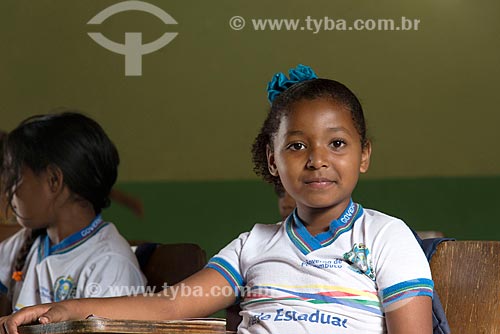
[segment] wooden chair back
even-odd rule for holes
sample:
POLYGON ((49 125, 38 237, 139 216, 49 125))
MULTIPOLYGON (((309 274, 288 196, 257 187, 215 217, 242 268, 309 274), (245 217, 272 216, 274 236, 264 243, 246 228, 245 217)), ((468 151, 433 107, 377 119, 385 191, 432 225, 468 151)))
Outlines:
POLYGON ((431 269, 435 287, 443 306, 452 334, 481 334, 500 333, 500 241, 448 241, 440 244, 431 260, 431 269))
POLYGON ((147 243, 138 245, 136 252, 141 269, 149 282, 146 284, 157 292, 162 290, 165 283, 170 286, 179 282, 200 270, 204 267, 207 262, 205 252, 199 245, 189 243, 167 244, 161 244, 147 243))

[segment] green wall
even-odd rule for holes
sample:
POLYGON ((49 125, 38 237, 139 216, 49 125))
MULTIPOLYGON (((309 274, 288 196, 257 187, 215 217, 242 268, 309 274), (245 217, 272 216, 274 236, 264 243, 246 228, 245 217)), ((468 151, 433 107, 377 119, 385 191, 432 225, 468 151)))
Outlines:
POLYGON ((500 44, 497 39, 500 32, 500 2, 493 0, 474 1, 452 0, 392 1, 386 0, 317 0, 313 2, 298 0, 252 1, 152 0, 148 2, 162 8, 177 21, 178 25, 166 25, 151 14, 133 11, 116 14, 97 27, 86 24, 97 13, 120 0, 2 0, 0 4, 0 39, 2 46, 0 57, 0 127, 9 130, 28 115, 45 112, 57 106, 67 106, 82 109, 99 120, 119 147, 122 156, 121 181, 186 181, 254 179, 248 149, 265 116, 268 104, 264 87, 276 71, 285 71, 299 63, 309 64, 322 76, 336 79, 347 84, 357 93, 365 107, 370 133, 375 142, 372 168, 367 178, 500 175, 500 156, 497 152, 500 96, 500 44), (403 17, 421 20, 418 31, 310 31, 256 31, 251 28, 251 18, 304 19, 308 16, 318 20, 326 17, 351 23, 356 19, 394 19, 398 21, 403 17), (166 32, 178 32, 178 36, 168 45, 156 52, 143 56, 143 76, 136 77, 124 76, 124 56, 108 51, 93 41, 86 33, 96 31, 119 43, 123 42, 125 32, 142 32, 144 42, 151 42, 166 32), (247 26, 239 32, 229 28, 229 19, 237 14, 247 19, 247 26))
MULTIPOLYGON (((105 217, 114 222, 127 238, 160 242, 194 242, 200 244, 210 257, 242 232, 247 231, 256 223, 273 223, 279 220, 276 197, 270 186, 260 181, 215 181, 213 182, 176 182, 130 183, 120 184, 120 188, 143 198, 147 215, 142 219, 138 219, 125 209, 115 204, 105 212, 105 217)), ((373 208, 402 219, 415 230, 433 230, 442 231, 446 236, 464 240, 479 239, 500 240, 500 227, 496 215, 497 206, 500 201, 500 177, 470 178, 434 178, 371 180, 362 180, 358 185, 353 198, 367 208, 373 208)))

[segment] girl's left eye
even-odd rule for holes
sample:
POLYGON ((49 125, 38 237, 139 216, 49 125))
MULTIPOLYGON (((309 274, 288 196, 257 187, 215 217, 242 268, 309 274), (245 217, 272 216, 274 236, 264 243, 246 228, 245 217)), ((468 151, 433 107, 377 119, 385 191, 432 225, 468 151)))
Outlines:
POLYGON ((346 143, 342 140, 335 140, 331 142, 331 146, 335 148, 339 148, 343 147, 346 143))

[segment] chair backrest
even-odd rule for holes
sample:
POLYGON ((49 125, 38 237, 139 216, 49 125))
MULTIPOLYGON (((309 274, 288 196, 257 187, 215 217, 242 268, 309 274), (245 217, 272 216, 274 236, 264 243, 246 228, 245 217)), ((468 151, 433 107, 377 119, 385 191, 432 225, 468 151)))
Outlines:
POLYGON ((431 261, 431 269, 436 291, 439 295, 442 304, 450 327, 453 334, 475 334, 500 333, 500 241, 448 241, 440 244, 431 261))
POLYGON ((239 304, 234 304, 225 309, 226 317, 226 330, 230 332, 237 332, 237 329, 243 318, 238 314, 241 310, 241 308, 239 304))
MULTIPOLYGON (((4 223, 0 224, 0 242, 10 237, 19 231, 22 227, 18 224, 2 224, 4 223)), ((3 207, 0 207, 0 215, 2 210, 4 210, 3 207)), ((1 222, 1 217, 0 220, 1 222)))
POLYGON ((438 238, 442 238, 444 237, 444 233, 439 231, 425 230, 420 230, 416 231, 416 233, 421 239, 438 238))
POLYGON ((185 243, 169 244, 144 243, 139 245, 136 250, 136 254, 142 270, 147 279, 149 287, 154 288, 157 292, 163 289, 163 284, 173 285, 179 282, 200 270, 204 267, 207 261, 205 251, 196 244, 185 243))

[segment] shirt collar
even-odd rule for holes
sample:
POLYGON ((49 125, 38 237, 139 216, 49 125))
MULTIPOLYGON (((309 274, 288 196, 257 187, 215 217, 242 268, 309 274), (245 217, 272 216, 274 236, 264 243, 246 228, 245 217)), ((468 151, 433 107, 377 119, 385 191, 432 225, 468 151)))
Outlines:
POLYGON ((50 255, 66 253, 82 244, 94 235, 101 229, 108 224, 102 220, 100 213, 92 221, 89 225, 67 237, 57 244, 50 247, 50 239, 46 234, 41 241, 39 249, 39 261, 50 255))
POLYGON ((354 203, 351 199, 347 207, 338 219, 333 220, 330 224, 329 230, 321 233, 315 236, 311 235, 302 221, 298 216, 296 208, 286 221, 286 231, 291 240, 302 253, 306 255, 313 251, 329 245, 335 241, 340 235, 352 229, 354 222, 363 214, 363 209, 361 205, 354 203))

